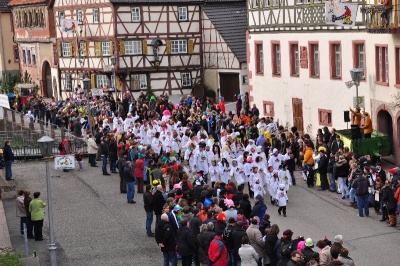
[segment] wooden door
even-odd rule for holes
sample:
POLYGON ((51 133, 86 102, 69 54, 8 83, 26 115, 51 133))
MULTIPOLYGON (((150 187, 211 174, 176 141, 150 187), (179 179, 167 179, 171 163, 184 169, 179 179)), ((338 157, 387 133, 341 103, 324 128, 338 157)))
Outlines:
POLYGON ((303 127, 303 108, 302 99, 298 98, 292 98, 293 117, 293 126, 297 127, 297 130, 300 132, 298 133, 303 133, 304 128, 303 127))
POLYGON ((234 96, 236 94, 237 96, 240 92, 239 74, 235 73, 221 73, 219 74, 220 82, 220 94, 225 98, 225 102, 235 102, 236 100, 234 96))

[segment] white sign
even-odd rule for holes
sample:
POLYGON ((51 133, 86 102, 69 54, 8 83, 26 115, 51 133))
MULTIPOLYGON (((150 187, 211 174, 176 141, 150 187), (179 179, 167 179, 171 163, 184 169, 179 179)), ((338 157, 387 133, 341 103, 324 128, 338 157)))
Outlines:
POLYGON ((65 169, 75 169, 75 159, 73 155, 62 155, 58 156, 55 156, 54 161, 56 170, 65 169))
POLYGON ((71 32, 75 33, 76 31, 76 27, 78 27, 79 23, 80 22, 76 20, 66 19, 60 19, 60 23, 62 32, 71 32))
POLYGON ((4 108, 2 107, 0 107, 0 120, 4 119, 4 108))
POLYGON ((8 95, 0 94, 0 106, 10 109, 10 107, 8 95))
POLYGON ((103 94, 103 90, 101 89, 91 89, 92 96, 100 96, 100 98, 103 94))
POLYGON ((105 65, 103 69, 104 72, 111 72, 113 70, 113 66, 111 65, 105 65))
POLYGON ((357 4, 345 3, 341 3, 340 1, 336 0, 332 0, 330 1, 326 1, 325 4, 325 14, 326 24, 332 24, 341 26, 354 27, 355 25, 357 14, 358 9, 358 5, 357 4))

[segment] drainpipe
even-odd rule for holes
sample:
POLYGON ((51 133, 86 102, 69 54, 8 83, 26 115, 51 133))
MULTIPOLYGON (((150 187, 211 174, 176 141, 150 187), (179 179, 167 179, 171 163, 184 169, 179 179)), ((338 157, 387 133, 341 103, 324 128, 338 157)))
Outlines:
MULTIPOLYGON (((1 59, 2 75, 2 79, 4 83, 5 81, 6 71, 6 67, 5 60, 6 60, 4 52, 4 39, 2 35, 2 25, 0 22, 0 29, 1 45, 1 59)), ((0 11, 0 19, 1 17, 2 11, 1 13, 0 11)))

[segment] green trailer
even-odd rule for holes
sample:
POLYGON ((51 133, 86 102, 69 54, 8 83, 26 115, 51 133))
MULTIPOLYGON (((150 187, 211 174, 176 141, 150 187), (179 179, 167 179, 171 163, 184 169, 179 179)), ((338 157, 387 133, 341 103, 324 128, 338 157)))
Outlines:
POLYGON ((360 156, 365 155, 369 155, 372 157, 377 157, 389 155, 391 151, 391 143, 388 135, 384 133, 376 131, 372 131, 371 138, 367 139, 363 138, 356 140, 351 139, 351 129, 346 130, 337 130, 336 132, 341 138, 345 146, 349 147, 350 151, 354 152, 355 154, 360 156))

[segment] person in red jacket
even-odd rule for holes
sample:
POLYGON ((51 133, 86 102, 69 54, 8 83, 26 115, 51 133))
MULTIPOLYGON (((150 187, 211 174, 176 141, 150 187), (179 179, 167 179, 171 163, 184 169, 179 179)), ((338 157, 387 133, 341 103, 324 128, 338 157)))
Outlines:
POLYGON ((138 193, 143 193, 144 181, 144 160, 142 159, 143 155, 140 154, 134 165, 134 177, 136 178, 137 182, 137 189, 138 193))
POLYGON ((225 106, 224 97, 221 96, 220 99, 220 101, 218 105, 220 110, 221 110, 222 113, 225 113, 226 109, 225 106))
POLYGON ((223 241, 223 232, 222 230, 218 230, 217 232, 216 230, 216 235, 212 241, 211 242, 208 251, 208 256, 213 266, 226 266, 228 263, 228 254, 227 249, 223 241))

